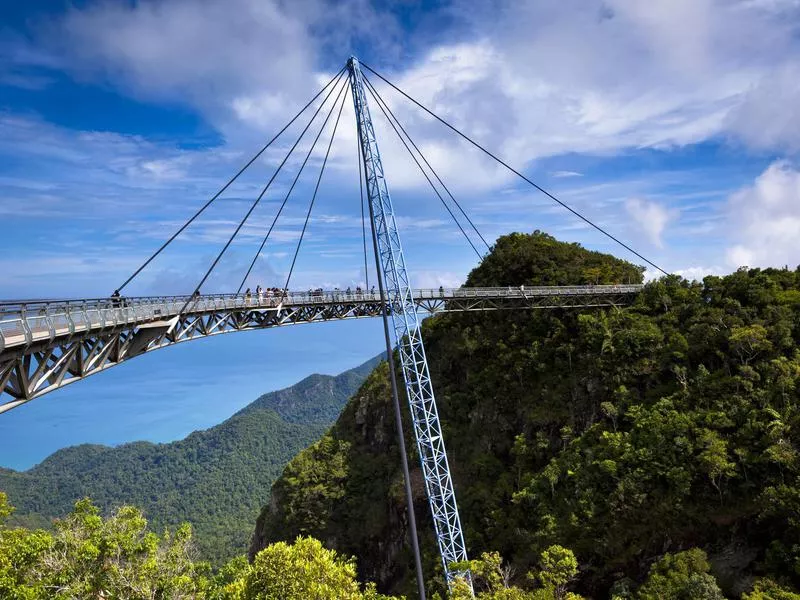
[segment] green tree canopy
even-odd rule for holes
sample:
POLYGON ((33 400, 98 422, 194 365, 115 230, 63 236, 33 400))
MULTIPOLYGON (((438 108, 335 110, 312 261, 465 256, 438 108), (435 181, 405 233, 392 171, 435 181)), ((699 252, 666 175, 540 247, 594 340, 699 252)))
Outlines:
POLYGON ((101 599, 146 600, 398 600, 377 593, 374 584, 360 585, 356 578, 355 561, 323 547, 320 542, 311 538, 298 538, 294 544, 280 543, 269 546, 259 553, 252 566, 245 556, 235 557, 214 574, 207 563, 194 561, 191 527, 183 524, 174 532, 166 531, 161 537, 149 530, 140 510, 130 506, 121 506, 106 519, 88 498, 77 502, 72 512, 56 523, 55 532, 33 531, 22 528, 8 528, 4 521, 12 511, 4 494, 0 491, 0 598, 7 600, 93 600, 101 599))
POLYGON ((675 554, 666 554, 652 566, 647 579, 638 592, 637 596, 638 600, 724 600, 724 596, 717 585, 713 576, 709 574, 710 567, 705 552, 699 549, 692 549, 675 554))
POLYGON ((253 565, 245 579, 243 598, 247 600, 367 600, 390 599, 375 592, 374 585, 362 591, 356 579, 356 568, 354 560, 344 558, 332 550, 325 549, 319 541, 312 538, 300 537, 292 544, 281 542, 272 544, 257 554, 253 565))

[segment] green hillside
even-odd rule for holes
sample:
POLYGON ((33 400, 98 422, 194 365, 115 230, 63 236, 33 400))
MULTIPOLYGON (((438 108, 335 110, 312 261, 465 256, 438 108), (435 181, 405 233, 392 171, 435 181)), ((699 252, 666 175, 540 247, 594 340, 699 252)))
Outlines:
POLYGON ((302 449, 320 437, 335 419, 347 400, 378 362, 374 359, 339 376, 313 375, 286 389, 265 394, 221 424, 207 430, 194 432, 183 440, 164 444, 137 442, 115 447, 83 445, 60 450, 24 473, 0 468, 0 488, 17 508, 11 523, 32 527, 49 525, 51 519, 69 513, 76 499, 89 496, 105 513, 122 504, 133 504, 141 508, 155 530, 173 528, 185 521, 192 522, 201 556, 216 563, 246 551, 256 514, 268 496, 271 484, 289 460, 302 449))
MULTIPOLYGON (((512 565, 512 581, 526 588, 536 586, 525 574, 541 565, 542 552, 556 543, 576 552, 578 572, 568 588, 592 598, 739 598, 755 585, 761 590, 798 586, 800 576, 800 271, 746 269, 694 284, 673 276, 649 284, 631 308, 579 312, 567 310, 442 315, 425 321, 423 330, 468 546, 473 556, 496 550, 512 565)), ((270 542, 307 534, 344 553, 357 555, 362 578, 378 581, 381 589, 408 592, 413 572, 406 543, 406 518, 385 366, 375 371, 350 401, 329 433, 288 464, 258 520, 251 555, 270 542)), ((500 237, 492 254, 470 274, 467 285, 524 285, 640 281, 640 268, 537 232, 500 237)), ((411 459, 427 579, 440 582, 439 566, 416 456, 411 459)), ((749 598, 795 598, 787 592, 754 593, 749 598)))

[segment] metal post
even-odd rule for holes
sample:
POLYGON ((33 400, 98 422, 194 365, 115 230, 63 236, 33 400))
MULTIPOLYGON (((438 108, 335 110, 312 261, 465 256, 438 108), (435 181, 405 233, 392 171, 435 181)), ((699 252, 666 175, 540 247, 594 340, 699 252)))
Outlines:
MULTIPOLYGON (((409 530, 415 563, 415 567, 418 590, 420 600, 426 600, 425 584, 424 580, 415 514, 407 454, 403 429, 399 395, 397 387, 393 350, 389 333, 389 318, 387 305, 383 302, 383 315, 384 333, 387 351, 387 357, 397 433, 404 479, 409 525, 409 530)), ((383 287, 382 282, 379 281, 379 288, 383 287)), ((383 292, 381 288, 381 295, 383 298, 383 292)))
MULTIPOLYGON (((404 433, 402 423, 402 417, 394 361, 393 348, 389 331, 389 310, 385 295, 383 279, 383 271, 379 257, 377 236, 374 225, 371 228, 379 291, 379 296, 382 300, 382 316, 392 397, 395 416, 395 420, 403 474, 409 524, 410 539, 414 557, 419 599, 426 600, 425 584, 423 574, 413 498, 404 433)), ((370 203, 369 210, 371 223, 374 223, 373 209, 370 203)))
POLYGON ((448 585, 457 577, 464 577, 471 586, 470 574, 450 570, 451 563, 466 561, 467 555, 442 433, 415 306, 395 219, 394 209, 389 193, 365 93, 363 79, 358 60, 352 56, 348 62, 348 67, 363 161, 373 234, 377 242, 376 258, 379 263, 379 276, 383 281, 386 292, 386 305, 391 314, 415 436, 438 545, 448 585))

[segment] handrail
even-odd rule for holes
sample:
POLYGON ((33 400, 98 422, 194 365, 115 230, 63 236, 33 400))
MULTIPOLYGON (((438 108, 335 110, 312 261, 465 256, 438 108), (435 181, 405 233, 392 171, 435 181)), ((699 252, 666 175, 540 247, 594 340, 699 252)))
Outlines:
MULTIPOLYGON (((226 300, 239 301, 243 304, 253 303, 259 298, 253 293, 249 296, 242 294, 213 294, 196 296, 186 295, 162 296, 134 296, 76 299, 50 299, 0 300, 0 317, 4 314, 15 314, 39 312, 42 308, 58 307, 84 309, 88 307, 105 309, 112 308, 125 308, 130 306, 143 304, 147 305, 171 303, 183 303, 194 300, 198 305, 207 306, 209 301, 226 300)), ((412 291, 415 298, 451 298, 476 296, 519 297, 549 295, 573 295, 615 293, 628 294, 640 292, 643 286, 639 284, 620 284, 615 285, 563 286, 516 286, 473 288, 423 288, 412 291)), ((337 300, 343 299, 357 301, 380 300, 378 291, 365 290, 359 291, 351 290, 331 290, 289 291, 285 295, 278 292, 263 292, 260 300, 256 304, 260 306, 266 301, 282 300, 284 304, 298 302, 337 300)))
MULTIPOLYGON (((256 294, 217 294, 194 296, 115 297, 95 299, 0 301, 0 354, 7 348, 24 346, 93 331, 103 331, 120 326, 142 325, 175 319, 182 312, 194 314, 233 309, 266 311, 287 308, 333 304, 365 304, 391 301, 372 290, 333 290, 290 291, 284 294, 279 291, 256 294)), ((426 288, 414 290, 413 295, 423 309, 453 300, 473 299, 480 300, 526 299, 559 296, 618 296, 639 293, 643 285, 624 284, 596 286, 554 286, 470 288, 426 288)))

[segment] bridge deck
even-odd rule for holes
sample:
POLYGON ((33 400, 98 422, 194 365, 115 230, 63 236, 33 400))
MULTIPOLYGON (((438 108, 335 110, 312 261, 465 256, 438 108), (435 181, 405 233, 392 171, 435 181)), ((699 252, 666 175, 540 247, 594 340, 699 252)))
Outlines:
MULTIPOLYGON (((154 321, 168 320, 178 315, 184 307, 186 315, 233 310, 258 310, 381 303, 377 292, 324 291, 320 292, 290 292, 285 296, 263 293, 261 297, 240 295, 205 295, 194 298, 187 296, 87 299, 71 300, 0 301, 0 353, 15 346, 28 345, 39 341, 122 325, 143 324, 154 321)), ((641 285, 577 286, 481 288, 418 289, 413 292, 416 305, 424 312, 486 310, 506 308, 521 308, 520 301, 534 307, 615 305, 624 303, 619 297, 639 293, 641 285), (507 301, 505 305, 488 306, 485 302, 479 302, 472 308, 462 303, 466 301, 507 301), (567 298, 573 301, 566 303, 555 298, 567 298), (456 301, 455 305, 447 307, 449 301, 456 301)))
MULTIPOLYGON (((320 292, 290 292, 285 295, 221 295, 53 300, 0 301, 0 413, 41 395, 148 351, 211 335, 284 325, 380 316, 387 301, 374 292, 335 291, 320 292)), ((413 291, 415 304, 421 312, 481 311, 510 309, 607 307, 628 304, 641 289, 640 285, 421 289, 413 291)))

